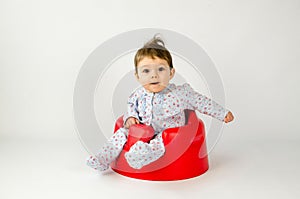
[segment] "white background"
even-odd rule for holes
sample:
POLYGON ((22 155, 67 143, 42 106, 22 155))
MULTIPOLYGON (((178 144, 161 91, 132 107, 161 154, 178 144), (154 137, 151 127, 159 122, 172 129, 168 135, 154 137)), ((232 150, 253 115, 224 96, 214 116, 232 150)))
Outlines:
POLYGON ((299 78, 300 30, 300 2, 296 0, 277 1, 265 0, 247 0, 163 1, 156 0, 148 1, 137 0, 81 1, 1 0, 0 5, 0 179, 0 199, 21 198, 87 198, 109 196, 113 198, 140 198, 142 194, 144 198, 190 198, 194 197, 209 198, 300 198, 299 176, 300 157, 299 134, 300 129, 298 119, 300 111, 298 104, 300 100, 299 78), (169 29, 185 35, 197 42, 213 60, 224 82, 227 108, 233 111, 236 118, 234 122, 225 126, 221 140, 210 155, 210 170, 204 175, 190 180, 175 182, 147 182, 123 177, 111 172, 99 175, 84 165, 87 153, 81 145, 74 128, 72 108, 72 98, 75 81, 81 66, 90 53, 103 42, 112 37, 123 32, 146 27, 169 29))

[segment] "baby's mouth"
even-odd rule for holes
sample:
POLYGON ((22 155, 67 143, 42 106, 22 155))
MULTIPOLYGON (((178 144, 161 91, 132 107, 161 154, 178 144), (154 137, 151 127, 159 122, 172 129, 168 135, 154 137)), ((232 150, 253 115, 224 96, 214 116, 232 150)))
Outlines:
POLYGON ((158 85, 160 83, 158 82, 154 82, 149 84, 153 85, 158 85))

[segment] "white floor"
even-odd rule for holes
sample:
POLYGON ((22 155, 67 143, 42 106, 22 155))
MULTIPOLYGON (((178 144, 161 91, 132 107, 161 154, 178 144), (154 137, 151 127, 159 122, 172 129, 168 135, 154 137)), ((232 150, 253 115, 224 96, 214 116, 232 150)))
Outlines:
POLYGON ((232 198, 300 198, 299 168, 300 162, 299 153, 300 149, 299 140, 261 139, 248 139, 228 134, 223 134, 222 138, 210 155, 210 169, 206 174, 189 180, 170 182, 154 182, 137 180, 121 176, 111 171, 99 174, 85 166, 85 159, 88 154, 83 148, 75 135, 73 140, 5 138, 0 138, 0 155, 1 159, 0 182, 0 199, 39 198, 82 198, 121 198, 172 198, 232 198), (233 142, 233 137, 237 137, 233 142))

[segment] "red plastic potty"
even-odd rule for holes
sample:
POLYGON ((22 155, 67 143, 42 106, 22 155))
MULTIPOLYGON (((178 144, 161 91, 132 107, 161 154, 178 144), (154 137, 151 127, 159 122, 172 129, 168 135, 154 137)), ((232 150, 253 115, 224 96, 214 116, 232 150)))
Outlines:
MULTIPOLYGON (((166 150, 164 155, 159 159, 139 169, 135 169, 129 166, 124 155, 136 141, 140 140, 148 143, 153 137, 154 133, 152 127, 140 124, 131 126, 128 135, 127 142, 118 158, 111 164, 111 168, 116 172, 122 175, 133 178, 156 181, 169 181, 186 179, 198 176, 204 173, 208 170, 208 159, 205 138, 205 131, 203 122, 199 119, 194 111, 186 110, 187 125, 180 127, 165 129, 162 134, 163 139, 166 150)), ((120 117, 115 124, 115 133, 119 128, 123 127, 123 117, 120 117)))

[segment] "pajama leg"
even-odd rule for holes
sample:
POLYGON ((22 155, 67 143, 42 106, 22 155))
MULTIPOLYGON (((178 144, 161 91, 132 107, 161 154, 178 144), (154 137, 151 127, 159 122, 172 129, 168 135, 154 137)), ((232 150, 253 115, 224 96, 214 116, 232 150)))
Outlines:
POLYGON ((108 169, 111 162, 113 162, 119 155, 122 150, 125 143, 126 143, 127 139, 126 134, 127 136, 127 130, 124 128, 120 128, 112 137, 107 140, 107 141, 96 156, 95 157, 91 156, 87 159, 87 165, 97 170, 103 171, 108 169))
POLYGON ((139 169, 146 165, 151 164, 149 163, 153 162, 158 159, 165 153, 165 149, 162 137, 160 132, 154 139, 149 142, 151 143, 147 143, 140 141, 136 142, 125 155, 125 157, 128 163, 132 168, 139 169))

